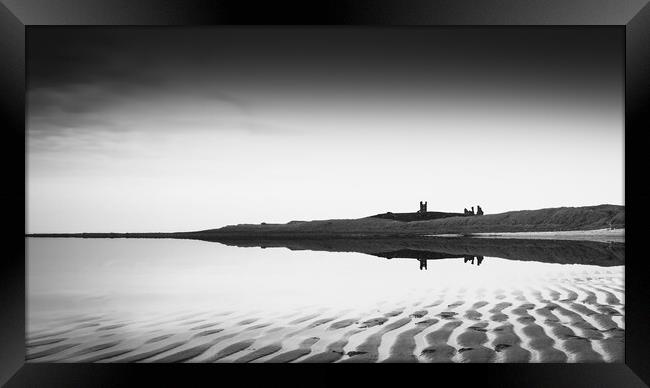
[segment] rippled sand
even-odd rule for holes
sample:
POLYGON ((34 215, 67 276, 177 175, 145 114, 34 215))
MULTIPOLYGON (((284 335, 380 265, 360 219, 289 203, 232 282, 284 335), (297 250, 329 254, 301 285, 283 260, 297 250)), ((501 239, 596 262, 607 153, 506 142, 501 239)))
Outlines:
POLYGON ((362 308, 335 309, 321 306, 313 306, 291 311, 222 311, 207 309, 199 311, 156 314, 137 320, 121 320, 105 315, 63 317, 38 324, 31 322, 28 334, 27 362, 623 362, 624 346, 624 289, 621 269, 601 268, 573 277, 561 277, 530 285, 489 289, 464 285, 429 289, 416 295, 397 295, 395 300, 379 300, 362 308))

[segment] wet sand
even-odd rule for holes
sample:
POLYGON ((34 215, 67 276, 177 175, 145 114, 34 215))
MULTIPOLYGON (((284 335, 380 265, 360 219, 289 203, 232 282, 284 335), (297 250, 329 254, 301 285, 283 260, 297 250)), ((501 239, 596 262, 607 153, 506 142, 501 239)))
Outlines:
POLYGON ((41 323, 30 323, 26 357, 28 362, 158 362, 254 362, 282 363, 291 362, 575 362, 623 362, 624 346, 624 317, 623 270, 619 268, 596 268, 574 276, 545 279, 542 283, 527 282, 490 288, 463 285, 438 289, 434 286, 420 294, 397 295, 391 300, 377 300, 375 304, 353 308, 309 306, 291 311, 218 311, 214 310, 173 312, 129 319, 121 319, 113 315, 70 316, 41 323))
MULTIPOLYGON (((490 233, 472 233, 470 236, 484 238, 507 238, 540 239, 563 240, 586 241, 611 242, 625 242, 625 229, 621 228, 619 229, 606 229, 586 230, 564 231, 532 232, 512 232, 490 233)), ((448 237, 456 235, 435 235, 441 237, 447 236, 448 237)))

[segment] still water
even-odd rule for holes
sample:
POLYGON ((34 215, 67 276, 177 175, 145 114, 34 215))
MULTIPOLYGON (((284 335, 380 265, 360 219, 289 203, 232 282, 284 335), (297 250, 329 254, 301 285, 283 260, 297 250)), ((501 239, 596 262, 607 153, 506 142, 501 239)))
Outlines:
POLYGON ((112 362, 139 361, 242 362, 337 361, 363 360, 367 361, 538 362, 614 362, 622 360, 622 334, 624 329, 623 264, 606 266, 520 261, 487 256, 446 258, 426 261, 426 269, 417 258, 384 258, 362 253, 231 246, 197 240, 28 238, 27 245, 27 304, 28 360, 35 362, 112 362), (439 356, 442 337, 448 356, 439 356), (538 339, 548 338, 546 346, 537 345, 538 339), (586 344, 577 344, 573 337, 586 339, 586 344), (503 337, 504 330, 515 337, 503 337))

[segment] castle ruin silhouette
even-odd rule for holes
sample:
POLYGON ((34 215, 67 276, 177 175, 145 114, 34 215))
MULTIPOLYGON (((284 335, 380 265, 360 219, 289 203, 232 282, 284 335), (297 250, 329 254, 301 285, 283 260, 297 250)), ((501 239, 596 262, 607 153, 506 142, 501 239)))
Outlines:
POLYGON ((469 211, 466 207, 462 213, 444 212, 428 211, 427 206, 427 201, 420 201, 419 205, 419 209, 417 212, 407 213, 395 213, 389 212, 372 216, 370 217, 395 220, 407 222, 414 221, 428 220, 452 217, 465 216, 479 216, 484 214, 482 208, 477 204, 475 213, 473 205, 469 211))

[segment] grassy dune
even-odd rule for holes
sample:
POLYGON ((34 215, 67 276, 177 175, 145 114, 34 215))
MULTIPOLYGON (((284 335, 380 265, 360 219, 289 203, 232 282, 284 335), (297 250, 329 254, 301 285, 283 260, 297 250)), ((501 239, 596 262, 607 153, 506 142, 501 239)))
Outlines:
POLYGON ((306 221, 294 221, 284 224, 247 224, 231 225, 216 229, 185 232, 157 233, 71 233, 55 234, 47 233, 27 234, 32 237, 110 238, 174 238, 213 239, 218 237, 241 238, 312 238, 369 237, 400 237, 439 234, 456 234, 526 232, 571 231, 580 231, 610 228, 624 229, 624 206, 610 205, 599 205, 584 207, 567 207, 516 211, 478 216, 463 216, 429 220, 408 222, 378 218, 374 216, 357 219, 341 219, 306 221))
POLYGON ((407 235, 434 234, 459 234, 509 232, 531 232, 554 231, 593 230, 612 227, 624 229, 624 207, 613 205, 600 205, 585 207, 567 207, 517 211, 469 217, 454 217, 432 220, 406 222, 369 217, 358 219, 346 219, 307 221, 295 221, 285 224, 242 224, 205 231, 199 233, 232 234, 260 234, 264 235, 275 234, 317 234, 338 235, 360 234, 379 235, 384 234, 407 235))

